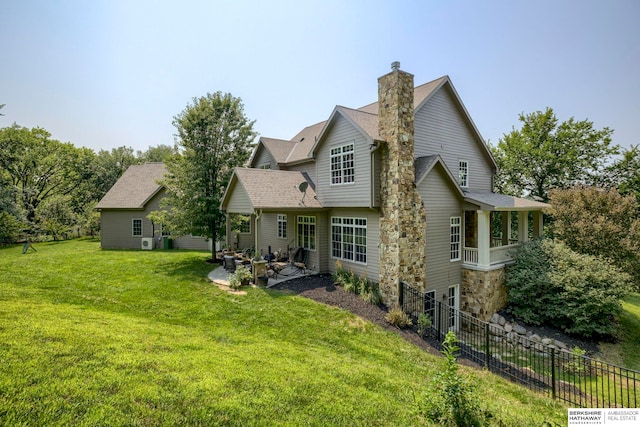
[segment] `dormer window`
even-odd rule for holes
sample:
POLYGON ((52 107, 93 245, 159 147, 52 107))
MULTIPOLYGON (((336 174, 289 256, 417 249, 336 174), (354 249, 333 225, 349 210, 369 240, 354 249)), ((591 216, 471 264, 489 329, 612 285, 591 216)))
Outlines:
POLYGON ((462 187, 468 187, 468 162, 466 161, 460 160, 459 163, 459 185, 462 187))
POLYGON ((355 182, 354 143, 344 145, 332 148, 331 153, 330 165, 331 169, 331 185, 337 185, 351 183, 355 182))

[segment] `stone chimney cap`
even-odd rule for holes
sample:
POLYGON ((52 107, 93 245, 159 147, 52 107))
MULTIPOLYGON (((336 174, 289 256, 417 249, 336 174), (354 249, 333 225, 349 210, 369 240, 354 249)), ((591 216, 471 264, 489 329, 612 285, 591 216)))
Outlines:
POLYGON ((391 67, 392 71, 398 71, 400 68, 400 62, 398 61, 394 61, 393 63, 392 61, 391 67))

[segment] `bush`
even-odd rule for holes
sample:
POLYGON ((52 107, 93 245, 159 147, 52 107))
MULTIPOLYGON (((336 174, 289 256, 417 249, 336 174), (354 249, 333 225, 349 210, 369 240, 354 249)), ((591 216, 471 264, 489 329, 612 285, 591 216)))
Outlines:
POLYGON ((532 242, 524 245, 513 255, 517 263, 508 269, 506 283, 509 295, 509 311, 526 323, 535 324, 547 323, 559 327, 568 333, 587 338, 615 334, 615 324, 613 318, 622 311, 620 300, 630 288, 631 279, 629 275, 622 272, 607 261, 596 257, 576 253, 563 244, 547 240, 532 242))
POLYGON ((431 326, 432 325, 432 321, 429 315, 425 313, 420 313, 418 316, 417 322, 418 326, 418 330, 417 331, 419 335, 423 335, 431 326))
POLYGON ((405 328, 411 326, 412 322, 408 315, 396 304, 394 304, 385 316, 385 320, 391 324, 400 328, 405 328))
POLYGON ((336 273, 332 276, 335 284, 343 287, 345 291, 360 295, 363 300, 374 305, 379 305, 382 301, 382 297, 377 283, 368 280, 366 273, 359 277, 352 271, 347 271, 345 270, 341 261, 337 259, 336 264, 336 273))
POLYGON ((247 284, 252 279, 252 275, 251 271, 247 267, 243 265, 238 265, 234 273, 229 276, 229 286, 234 289, 239 289, 243 284, 247 284))
POLYGON ((458 341, 454 333, 449 331, 444 339, 442 352, 445 357, 444 365, 442 371, 436 374, 432 380, 429 390, 425 396, 425 407, 421 410, 430 421, 447 426, 482 426, 487 424, 488 413, 480 408, 479 399, 476 393, 477 385, 468 378, 463 377, 459 374, 456 354, 459 349, 457 345, 458 341))

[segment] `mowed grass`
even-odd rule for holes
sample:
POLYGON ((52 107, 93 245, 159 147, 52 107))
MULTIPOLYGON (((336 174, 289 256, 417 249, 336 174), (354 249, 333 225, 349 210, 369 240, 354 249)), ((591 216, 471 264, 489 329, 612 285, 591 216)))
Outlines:
POLYGON ((640 371, 640 294, 635 293, 625 297, 622 303, 623 311, 618 320, 619 324, 618 340, 615 344, 605 343, 601 344, 599 358, 626 368, 640 371))
MULTIPOLYGON (((205 262, 208 253, 183 251, 103 251, 96 240, 79 240, 35 245, 38 251, 22 255, 20 246, 0 249, 0 426, 51 426, 298 425, 428 425, 417 411, 433 375, 440 369, 442 360, 415 347, 398 337, 345 311, 319 304, 301 297, 263 289, 248 289, 247 295, 233 295, 220 290, 205 279, 212 266, 205 262)), ((566 407, 488 373, 464 368, 461 372, 476 377, 482 402, 491 412, 495 425, 521 426, 566 423, 566 407)))

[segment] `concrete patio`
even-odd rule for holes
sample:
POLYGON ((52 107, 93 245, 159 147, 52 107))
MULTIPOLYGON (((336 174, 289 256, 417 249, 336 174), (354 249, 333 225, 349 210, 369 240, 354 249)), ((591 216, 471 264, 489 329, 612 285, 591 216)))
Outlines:
MULTIPOLYGON (((294 266, 289 264, 283 267, 278 274, 268 279, 266 288, 269 288, 285 281, 314 275, 319 273, 309 269, 301 270, 294 266)), ((213 270, 208 274, 208 278, 213 282, 220 285, 228 286, 229 283, 228 278, 231 273, 228 271, 221 265, 213 270)))

